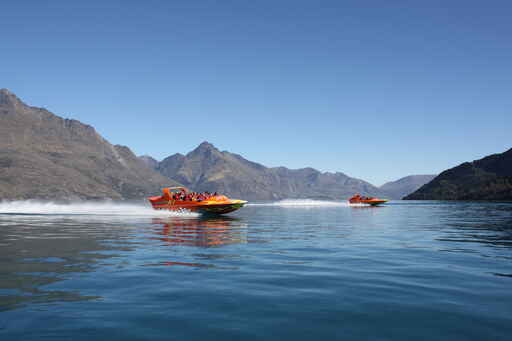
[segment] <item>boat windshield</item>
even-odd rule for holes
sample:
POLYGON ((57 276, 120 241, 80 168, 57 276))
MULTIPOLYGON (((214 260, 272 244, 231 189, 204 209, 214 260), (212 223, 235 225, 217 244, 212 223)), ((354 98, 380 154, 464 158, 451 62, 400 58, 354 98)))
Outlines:
POLYGON ((187 193, 188 191, 188 189, 184 187, 169 187, 167 188, 163 188, 162 191, 164 195, 169 196, 170 196, 171 193, 187 193))

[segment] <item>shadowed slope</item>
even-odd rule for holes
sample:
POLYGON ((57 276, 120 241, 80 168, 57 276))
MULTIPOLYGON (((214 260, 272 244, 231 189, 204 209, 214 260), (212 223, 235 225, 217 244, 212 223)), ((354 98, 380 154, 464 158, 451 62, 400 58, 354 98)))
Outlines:
POLYGON ((491 155, 479 160, 471 162, 467 162, 443 172, 433 180, 405 198, 409 200, 512 200, 512 148, 504 153, 491 155))

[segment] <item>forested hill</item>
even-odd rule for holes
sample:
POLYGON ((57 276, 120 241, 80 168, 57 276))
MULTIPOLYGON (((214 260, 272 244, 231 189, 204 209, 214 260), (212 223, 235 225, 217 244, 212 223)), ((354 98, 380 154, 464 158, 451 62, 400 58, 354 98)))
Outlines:
POLYGON ((403 199, 412 200, 497 200, 512 201, 512 148, 502 154, 494 154, 472 162, 467 162, 443 172, 433 180, 405 198, 403 199))

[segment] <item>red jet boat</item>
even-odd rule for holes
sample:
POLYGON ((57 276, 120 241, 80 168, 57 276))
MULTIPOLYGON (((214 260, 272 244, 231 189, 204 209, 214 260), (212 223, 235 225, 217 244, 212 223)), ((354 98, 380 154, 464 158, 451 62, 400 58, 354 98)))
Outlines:
POLYGON ((155 210, 186 210, 194 212, 212 214, 224 214, 232 212, 244 206, 248 202, 243 200, 233 200, 223 195, 212 195, 202 199, 198 199, 193 196, 190 196, 191 193, 184 187, 171 187, 162 189, 163 194, 160 196, 155 196, 147 198, 155 210))
POLYGON ((361 195, 357 194, 355 195, 349 199, 349 203, 354 204, 368 204, 372 206, 376 206, 387 202, 389 200, 371 197, 359 196, 361 195))

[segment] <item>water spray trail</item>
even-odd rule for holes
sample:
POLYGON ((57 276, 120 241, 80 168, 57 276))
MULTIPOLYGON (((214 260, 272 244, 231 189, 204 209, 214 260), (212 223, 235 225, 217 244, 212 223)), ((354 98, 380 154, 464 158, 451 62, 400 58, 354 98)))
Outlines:
POLYGON ((266 206, 289 207, 324 207, 329 206, 340 207, 344 207, 353 206, 346 202, 324 201, 320 200, 302 199, 286 199, 281 201, 266 203, 249 203, 248 206, 266 206))
POLYGON ((30 214, 53 215, 102 215, 125 216, 186 216, 195 217, 199 214, 185 211, 157 211, 150 207, 142 204, 107 202, 84 202, 65 204, 32 200, 14 201, 0 202, 0 214, 30 214))

